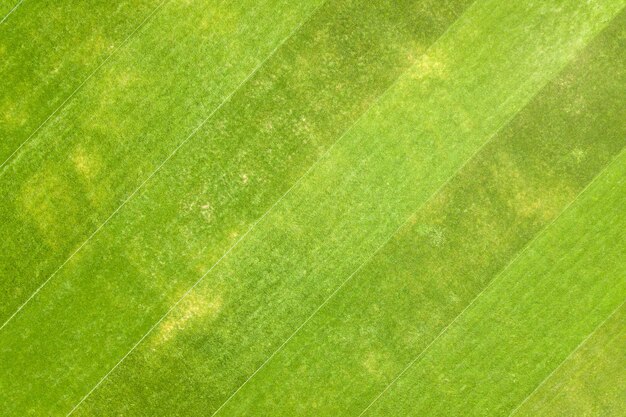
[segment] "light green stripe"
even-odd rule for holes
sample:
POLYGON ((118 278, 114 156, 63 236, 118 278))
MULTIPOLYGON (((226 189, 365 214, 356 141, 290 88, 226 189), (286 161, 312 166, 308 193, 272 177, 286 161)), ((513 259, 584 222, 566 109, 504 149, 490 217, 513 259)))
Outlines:
POLYGON ((619 417, 626 414, 626 387, 624 363, 626 356, 626 305, 624 305, 602 326, 565 362, 544 383, 513 415, 518 416, 548 416, 552 417, 587 416, 619 417))
MULTIPOLYGON (((532 97, 585 42, 579 42, 582 32, 586 41, 604 26, 601 18, 583 13, 578 2, 570 3, 571 9, 547 14, 540 7, 496 4, 490 1, 473 7, 406 77, 375 106, 296 189, 237 247, 112 375, 83 406, 82 413, 123 413, 169 411, 186 413, 211 412, 269 357, 272 353, 359 264, 371 255, 419 204, 423 202, 532 97), (502 41, 485 45, 483 36, 489 34, 502 41), (444 57, 453 65, 438 66, 433 57, 444 57), (464 115, 466 124, 451 122, 464 115), (574 21, 580 31, 570 33, 574 21), (474 33, 480 26, 484 32, 474 33)), ((329 407, 319 412, 335 416, 343 403, 323 402, 315 398, 316 389, 310 389, 310 401, 298 401, 307 393, 286 391, 279 397, 268 397, 268 403, 257 403, 262 410, 257 414, 285 415, 304 414, 316 404, 329 407)), ((355 399, 338 394, 343 402, 355 399)), ((231 403, 235 408, 239 400, 235 396, 231 403)), ((617 11, 609 8, 608 17, 617 11)), ((333 384, 327 378, 322 384, 333 384)))
MULTIPOLYGON (((250 225, 266 211, 376 98, 449 24, 467 2, 451 2, 434 9, 422 2, 407 1, 402 8, 388 2, 332 2, 318 12, 220 111, 205 127, 124 210, 103 229, 0 334, 1 350, 9 356, 19 355, 14 368, 8 370, 3 381, 16 399, 9 405, 17 415, 23 406, 48 411, 50 403, 64 396, 55 407, 66 412, 113 366, 188 286, 232 245, 250 225), (27 393, 11 380, 29 381, 28 375, 37 375, 38 384, 27 393), (27 350, 14 332, 26 335, 34 342, 27 350), (52 364, 76 363, 71 372, 52 364), (56 331, 42 331, 49 322, 54 322, 56 331), (77 352, 71 347, 77 344, 87 348, 77 352), (406 13, 407 8, 414 8, 417 13, 406 13)), ((216 402, 222 399, 220 391, 214 391, 216 402)))
POLYGON ((412 369, 408 371, 389 392, 372 407, 367 415, 422 415, 426 410, 433 415, 483 415, 506 416, 599 325, 626 299, 626 280, 621 272, 626 249, 625 223, 622 208, 626 202, 624 177, 626 173, 626 153, 622 153, 619 158, 579 199, 568 211, 531 245, 494 285, 485 292, 471 309, 467 311, 412 369))
MULTIPOLYGON (((412 218, 410 223, 361 270, 341 290, 234 399, 222 415, 359 415, 418 354, 424 351, 437 336, 540 230, 552 221, 625 145, 626 131, 620 122, 621 85, 624 81, 622 60, 618 55, 623 17, 619 17, 553 81, 545 88, 454 178, 412 218)), ((413 405, 413 400, 403 398, 398 407, 385 415, 407 415, 413 405)), ((183 349, 182 343, 177 346, 187 359, 195 349, 183 349)), ((441 400, 439 414, 445 415, 446 400, 441 400)), ((465 392, 453 393, 462 399, 465 392)), ((422 410, 422 414, 429 415, 430 410, 422 410)), ((422 394, 412 392, 417 399, 422 394)))
POLYGON ((4 170, 0 179, 0 188, 7 197, 0 202, 0 216, 3 220, 0 235, 1 276, 7 284, 0 298, 0 321, 4 321, 79 248, 160 164, 207 118, 250 74, 322 1, 316 0, 298 2, 296 6, 286 7, 287 0, 249 1, 229 4, 173 2, 165 5, 128 44, 114 56, 18 154, 4 170))
MULTIPOLYGON (((10 1, 0 2, 0 20, 19 3, 17 7, 0 27, 0 114, 0 166, 4 164, 7 159, 48 117, 135 29, 163 0, 76 2, 64 2, 40 0, 10 1)), ((0 169, 0 176, 4 171, 4 165, 0 169)))

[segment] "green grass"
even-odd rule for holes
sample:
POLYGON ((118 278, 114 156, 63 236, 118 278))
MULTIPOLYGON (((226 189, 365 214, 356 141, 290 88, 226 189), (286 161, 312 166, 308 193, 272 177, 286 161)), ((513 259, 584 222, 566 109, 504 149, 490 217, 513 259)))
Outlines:
POLYGON ((447 331, 394 385, 389 392, 370 408, 368 415, 420 415, 426 412, 432 415, 509 415, 573 350, 625 301, 626 295, 626 281, 623 275, 623 261, 626 246, 625 221, 620 209, 626 202, 624 178, 626 174, 626 153, 622 153, 613 164, 601 174, 571 207, 530 244, 503 273, 447 331))
POLYGON ((570 416, 574 415, 589 416, 600 415, 617 416, 626 414, 626 406, 623 399, 626 395, 626 385, 623 380, 623 359, 626 353, 626 330, 624 326, 626 319, 626 305, 622 305, 604 324, 598 327, 596 331, 557 368, 549 376, 514 414, 518 416, 570 416))
MULTIPOLYGON (((478 415, 507 415, 512 411, 558 415, 566 406, 543 407, 543 398, 568 381, 582 393, 558 397, 570 406, 619 414, 620 375, 589 388, 588 345, 599 337, 611 338, 624 327, 605 320, 626 296, 623 205, 626 133, 624 126, 623 2, 455 0, 383 2, 310 0, 221 3, 167 2, 133 33, 158 4, 74 6, 91 19, 82 21, 60 7, 54 25, 38 25, 49 5, 23 7, 0 26, 0 51, 12 57, 0 71, 10 75, 9 107, 27 115, 18 126, 1 126, 9 153, 70 95, 69 101, 3 166, 0 240, 0 392, 11 400, 0 406, 3 415, 245 415, 478 415), (94 50, 90 32, 107 34, 119 48, 108 60, 106 51, 94 50), (45 53, 45 42, 19 49, 21 32, 59 46, 45 53), (25 60, 29 53, 46 55, 32 72, 25 60), (61 62, 61 78, 46 73, 61 62)), ((610 368, 614 356, 600 353, 591 358, 610 368)))
MULTIPOLYGON (((195 47, 195 56, 185 58, 200 67, 183 89, 184 76, 176 73, 163 79, 155 78, 149 90, 143 82, 136 85, 116 84, 140 56, 147 60, 154 45, 138 46, 114 67, 92 82, 98 86, 84 86, 85 103, 76 104, 77 114, 68 114, 59 129, 71 129, 73 140, 62 138, 57 129, 49 126, 50 133, 40 139, 49 146, 37 146, 37 137, 32 141, 34 150, 22 149, 23 157, 11 163, 0 178, 0 186, 16 198, 0 206, 0 213, 7 222, 0 235, 2 273, 13 281, 2 293, 0 317, 3 321, 80 246, 137 188, 213 110, 206 96, 195 107, 187 105, 189 89, 197 90, 201 78, 210 94, 224 98, 212 90, 224 83, 224 77, 210 78, 199 64, 211 67, 216 65, 210 58, 197 62, 202 50, 210 50, 217 41, 205 40, 181 28, 195 47), (82 120, 81 111, 110 99, 110 105, 96 105, 100 109, 80 131, 72 120, 82 120), (152 102, 164 107, 146 115, 145 102, 152 102), (169 96, 162 96, 173 81, 179 83, 169 96), (175 110, 185 117, 186 126, 175 120, 175 110), (126 124, 109 126, 115 119, 126 124), (192 110, 198 114, 191 119, 192 110), (151 93, 160 97, 146 97, 151 93), (154 131, 154 137, 145 136, 154 131)), ((269 178, 292 180, 304 173, 306 169, 332 142, 410 63, 414 56, 429 45, 469 2, 464 0, 441 4, 441 9, 431 10, 428 4, 421 5, 423 12, 413 15, 402 14, 404 9, 416 9, 419 3, 409 1, 403 9, 346 2, 327 6, 279 50, 230 102, 209 120, 202 131, 190 138, 181 151, 189 155, 206 151, 206 141, 210 141, 210 151, 220 158, 218 169, 208 170, 217 193, 241 183, 241 175, 253 175, 231 170, 264 169, 256 178, 250 176, 250 186, 245 196, 234 195, 240 212, 232 214, 235 222, 242 222, 241 210, 253 210, 256 217, 285 190, 269 178), (344 24, 355 12, 363 25, 356 30, 344 24), (391 29, 380 32, 381 25, 391 29)), ((176 55, 168 64, 158 62, 163 73, 187 72, 176 55)), ((227 195, 212 198, 215 211, 222 211, 218 205, 231 204, 227 195)), ((236 61, 240 56, 231 50, 224 60, 236 61)), ((245 63, 240 61, 233 69, 243 78, 246 74, 239 68, 245 63)), ((173 29, 160 25, 152 31, 169 32, 173 29)), ((141 74, 154 73, 152 61, 141 74)), ((153 61, 163 56, 162 51, 155 51, 153 61)), ((234 226, 218 223, 215 227, 226 229, 234 226)), ((234 33, 232 42, 241 42, 240 35, 234 33)), ((157 32, 151 35, 159 40, 164 34, 157 32)), ((182 49, 178 55, 188 55, 191 51, 182 49)), ((268 5, 264 12, 268 15, 273 9, 268 5)), ((232 196, 238 191, 227 190, 232 196)))
POLYGON ((0 24, 4 23, 13 13, 20 6, 23 1, 17 0, 0 0, 0 24))
MULTIPOLYGON (((12 285, 3 294, 1 316, 3 321, 81 245, 161 164, 220 104, 311 12, 321 2, 314 0, 298 2, 298 7, 286 8, 279 1, 239 2, 224 9, 206 4, 196 7, 178 3, 167 3, 146 24, 76 95, 55 118, 9 161, 0 174, 0 187, 13 198, 0 208, 0 214, 7 224, 0 236, 3 273, 11 277, 12 285), (220 22, 222 29, 208 32, 205 26, 214 21, 220 22), (254 30, 245 29, 253 23, 254 30)), ((65 19, 74 19, 69 13, 65 19)))
MULTIPOLYGON (((319 314, 237 397, 225 414, 241 415, 252 410, 254 415, 292 415, 303 411, 300 407, 317 403, 316 415, 358 414, 417 354, 426 348, 441 331, 534 236, 551 222, 624 146, 625 129, 619 123, 619 87, 623 82, 621 60, 613 58, 619 47, 618 37, 623 19, 619 19, 523 109, 508 126, 504 129, 438 193, 412 217, 410 223, 365 266, 350 281, 319 314), (578 108, 567 109, 568 104, 578 101, 588 105, 584 130, 570 128, 573 122, 583 122, 578 108), (576 156, 581 149, 586 156, 579 160, 576 156)), ((407 408, 394 410, 386 415, 407 415, 413 404, 409 401, 401 401, 407 408)), ((442 409, 450 412, 449 402, 441 400, 442 409)), ((425 407, 422 414, 429 414, 434 409, 425 407)), ((451 415, 468 412, 467 407, 451 415)))
MULTIPOLYGON (((161 1, 147 0, 104 2, 64 2, 62 7, 56 6, 59 2, 47 1, 26 1, 20 4, 0 27, 0 69, 3 93, 0 102, 2 121, 0 125, 0 165, 4 163, 38 128, 81 84, 88 76, 99 68, 124 42, 158 6, 161 1)), ((0 1, 0 20, 17 4, 18 0, 0 1)))

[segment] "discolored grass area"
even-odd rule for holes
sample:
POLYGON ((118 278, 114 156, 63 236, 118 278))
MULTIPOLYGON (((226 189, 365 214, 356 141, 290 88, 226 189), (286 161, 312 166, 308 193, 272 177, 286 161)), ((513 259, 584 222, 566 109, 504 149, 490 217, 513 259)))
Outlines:
MULTIPOLYGON (((624 128, 619 122, 620 85, 624 83, 618 38, 623 29, 621 16, 520 111, 472 160, 426 203, 368 263, 364 265, 318 314, 233 400, 233 414, 240 415, 252 410, 255 415, 290 415, 300 412, 300 404, 315 405, 317 415, 332 415, 348 409, 347 415, 358 415, 412 360, 429 346, 437 336, 508 264, 539 233, 553 221, 626 145, 624 128), (574 102, 584 102, 588 111, 585 115, 567 106, 574 102), (572 123, 582 123, 586 128, 573 130, 572 123), (584 160, 574 156, 584 149, 584 160)), ((415 404, 403 398, 402 407, 384 415, 406 415, 415 404)), ((453 409, 449 399, 440 397, 441 416, 453 409)), ((499 414, 482 406, 474 414, 499 414)), ((453 414, 471 413, 467 404, 453 414)), ((427 385, 423 393, 413 395, 417 398, 427 395, 427 385)), ((431 403, 422 413, 435 410, 431 403)))
POLYGON ((10 12, 5 22, 0 26, 0 75, 2 91, 0 102, 0 112, 2 119, 0 125, 0 152, 1 176, 12 157, 19 156, 18 148, 33 137, 44 122, 63 113, 57 110, 77 89, 81 89, 86 79, 95 74, 124 44, 132 39, 160 8, 161 0, 83 2, 27 1, 9 0, 0 3, 0 20, 10 12))
POLYGON ((626 281, 623 275, 623 259, 625 250, 624 219, 619 208, 626 202, 623 178, 626 173, 626 152, 622 154, 581 194, 580 198, 540 235, 503 272, 501 276, 476 301, 394 384, 364 415, 420 415, 427 410, 435 415, 458 414, 480 415, 484 413, 502 415, 514 414, 527 397, 591 333, 623 305, 626 294, 626 281))
POLYGON ((354 415, 558 415, 564 411, 617 416, 623 377, 614 373, 598 384, 584 383, 615 362, 621 304, 626 297, 624 217, 624 35, 624 2, 453 0, 298 2, 279 0, 225 2, 174 1, 104 4, 92 9, 82 1, 65 9, 45 2, 18 9, 0 27, 0 53, 6 53, 7 115, 25 114, 19 125, 1 127, 7 152, 17 149, 1 169, 0 240, 0 392, 9 400, 0 405, 2 415, 354 415), (605 350, 591 348, 599 337, 610 341, 605 350), (114 47, 98 49, 99 36, 114 47), (89 18, 72 18, 73 7, 89 18), (567 395, 553 393, 568 382, 567 395), (50 26, 36 22, 55 15, 50 26), (20 32, 39 40, 27 44, 20 32), (591 369, 584 358, 602 363, 591 369))
POLYGON ((177 149, 182 149, 192 139, 197 143, 200 139, 194 134, 234 91, 320 4, 318 0, 298 2, 298 7, 285 8, 280 2, 269 1, 217 6, 210 3, 169 2, 161 7, 144 27, 67 103, 62 112, 43 128, 8 162, 0 176, 0 188, 12 198, 0 205, 0 214, 5 221, 0 240, 3 272, 12 281, 3 292, 1 316, 3 322, 122 206, 141 191, 142 186, 177 149), (207 30, 210 21, 219 24, 220 30, 207 30), (253 23, 254 30, 246 29, 253 23))

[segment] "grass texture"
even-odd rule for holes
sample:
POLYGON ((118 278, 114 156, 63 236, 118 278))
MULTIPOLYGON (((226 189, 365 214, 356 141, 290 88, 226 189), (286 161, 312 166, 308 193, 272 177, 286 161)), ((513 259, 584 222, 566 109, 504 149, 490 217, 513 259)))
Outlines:
POLYGON ((226 2, 202 1, 34 2, 0 4, 0 36, 1 111, 0 178, 0 386, 2 415, 361 416, 507 416, 623 415, 626 380, 622 371, 626 290, 626 167, 624 2, 612 0, 585 2, 574 0, 504 2, 496 0, 300 1, 273 0, 226 2))

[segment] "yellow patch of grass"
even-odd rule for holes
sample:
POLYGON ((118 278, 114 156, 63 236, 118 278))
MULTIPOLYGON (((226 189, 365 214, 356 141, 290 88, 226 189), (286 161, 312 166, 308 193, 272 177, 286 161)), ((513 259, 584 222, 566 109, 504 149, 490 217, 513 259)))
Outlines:
POLYGON ((193 292, 188 295, 158 327, 158 331, 154 339, 157 344, 165 343, 171 340, 181 331, 187 328, 195 319, 212 319, 217 317, 222 308, 223 302, 221 295, 210 296, 193 292))
POLYGON ((75 148, 71 155, 71 159, 77 172, 82 176, 87 179, 91 179, 97 175, 100 170, 102 164, 99 159, 95 156, 93 152, 87 151, 84 147, 79 145, 77 148, 75 148))

